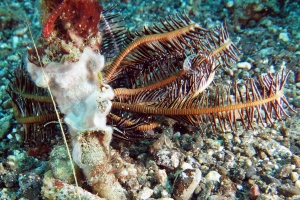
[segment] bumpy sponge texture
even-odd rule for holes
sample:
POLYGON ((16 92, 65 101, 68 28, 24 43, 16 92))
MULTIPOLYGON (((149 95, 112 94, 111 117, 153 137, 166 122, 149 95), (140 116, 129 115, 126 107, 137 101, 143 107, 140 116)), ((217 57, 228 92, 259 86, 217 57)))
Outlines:
POLYGON ((99 79, 97 73, 103 69, 104 65, 104 58, 101 54, 96 53, 90 48, 86 46, 78 62, 67 62, 62 64, 53 62, 44 67, 46 77, 43 76, 42 69, 34 64, 27 61, 27 69, 37 86, 47 88, 47 83, 49 85, 61 112, 65 114, 65 121, 68 125, 70 132, 73 135, 88 130, 107 130, 106 121, 106 116, 109 112, 111 107, 111 101, 114 96, 113 90, 109 85, 105 85, 105 90, 101 91, 99 88, 99 79))

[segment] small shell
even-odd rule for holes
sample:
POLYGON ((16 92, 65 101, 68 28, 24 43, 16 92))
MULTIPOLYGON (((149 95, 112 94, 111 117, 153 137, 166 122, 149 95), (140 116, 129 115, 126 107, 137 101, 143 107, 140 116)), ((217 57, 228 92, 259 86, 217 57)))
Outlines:
POLYGON ((194 191, 200 182, 202 175, 200 170, 198 169, 186 169, 179 174, 175 181, 174 186, 173 192, 173 196, 175 200, 182 199, 189 199, 192 195, 194 192, 194 191))

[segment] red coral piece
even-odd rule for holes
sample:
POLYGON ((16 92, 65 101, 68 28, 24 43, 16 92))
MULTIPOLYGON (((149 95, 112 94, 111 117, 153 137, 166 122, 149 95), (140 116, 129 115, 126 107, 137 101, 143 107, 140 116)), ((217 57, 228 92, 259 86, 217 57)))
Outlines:
POLYGON ((68 5, 62 14, 61 19, 66 22, 69 26, 69 30, 73 31, 76 35, 82 38, 86 38, 91 36, 95 36, 98 32, 98 25, 100 20, 100 16, 102 11, 102 8, 97 0, 72 0, 68 5))
POLYGON ((57 62, 74 61, 78 61, 78 54, 73 52, 83 51, 84 47, 88 46, 95 51, 99 51, 102 39, 101 34, 99 31, 99 24, 101 16, 102 8, 98 1, 99 0, 41 0, 41 13, 46 13, 40 17, 44 23, 42 34, 38 42, 38 55, 46 61, 43 64, 39 63, 37 55, 33 48, 28 50, 28 60, 37 65, 47 64, 51 61, 57 62), (50 13, 50 15, 45 19, 46 14, 50 13))
POLYGON ((57 9, 52 12, 46 21, 46 23, 44 25, 42 32, 43 37, 49 37, 54 28, 54 23, 59 16, 62 12, 63 10, 66 6, 66 4, 67 0, 64 0, 58 7, 57 9))
POLYGON ((72 31, 76 35, 82 38, 87 38, 87 37, 96 35, 98 31, 98 26, 102 9, 97 0, 63 0, 59 5, 50 15, 46 21, 44 25, 42 33, 43 37, 49 37, 54 28, 54 24, 58 17, 62 21, 61 24, 64 25, 58 28, 64 28, 63 32, 72 31))

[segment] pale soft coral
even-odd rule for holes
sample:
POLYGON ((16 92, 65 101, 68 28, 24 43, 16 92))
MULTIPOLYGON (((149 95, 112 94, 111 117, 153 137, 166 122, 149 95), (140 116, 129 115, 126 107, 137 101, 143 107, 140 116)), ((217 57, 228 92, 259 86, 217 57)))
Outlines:
POLYGON ((73 136, 77 133, 86 130, 103 130, 106 126, 106 116, 110 110, 111 104, 110 100, 112 100, 114 96, 112 88, 106 85, 106 91, 100 91, 99 87, 100 83, 97 73, 102 70, 104 63, 104 57, 101 55, 92 51, 89 47, 85 48, 78 62, 67 62, 62 64, 53 62, 47 65, 44 69, 46 77, 43 77, 42 68, 38 67, 32 63, 28 62, 27 69, 31 76, 31 77, 37 86, 47 88, 47 83, 49 85, 61 112, 65 114, 64 118, 68 125, 70 131, 73 136), (102 105, 101 110, 98 108, 100 104, 102 105))

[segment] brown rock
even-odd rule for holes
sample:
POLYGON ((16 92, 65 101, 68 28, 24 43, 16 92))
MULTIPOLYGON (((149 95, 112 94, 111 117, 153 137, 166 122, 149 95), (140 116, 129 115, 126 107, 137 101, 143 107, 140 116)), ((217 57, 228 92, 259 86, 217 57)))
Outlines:
POLYGON ((292 197, 298 195, 300 195, 300 189, 294 186, 287 185, 283 185, 279 187, 278 190, 279 194, 280 194, 286 197, 292 197))
POLYGON ((296 83, 300 82, 300 71, 297 71, 295 75, 295 81, 296 83))
POLYGON ((293 154, 291 160, 292 164, 296 165, 297 168, 300 168, 300 158, 298 156, 294 155, 293 154))
POLYGON ((260 193, 260 191, 258 185, 254 184, 253 184, 248 193, 248 196, 250 200, 256 200, 260 193))

